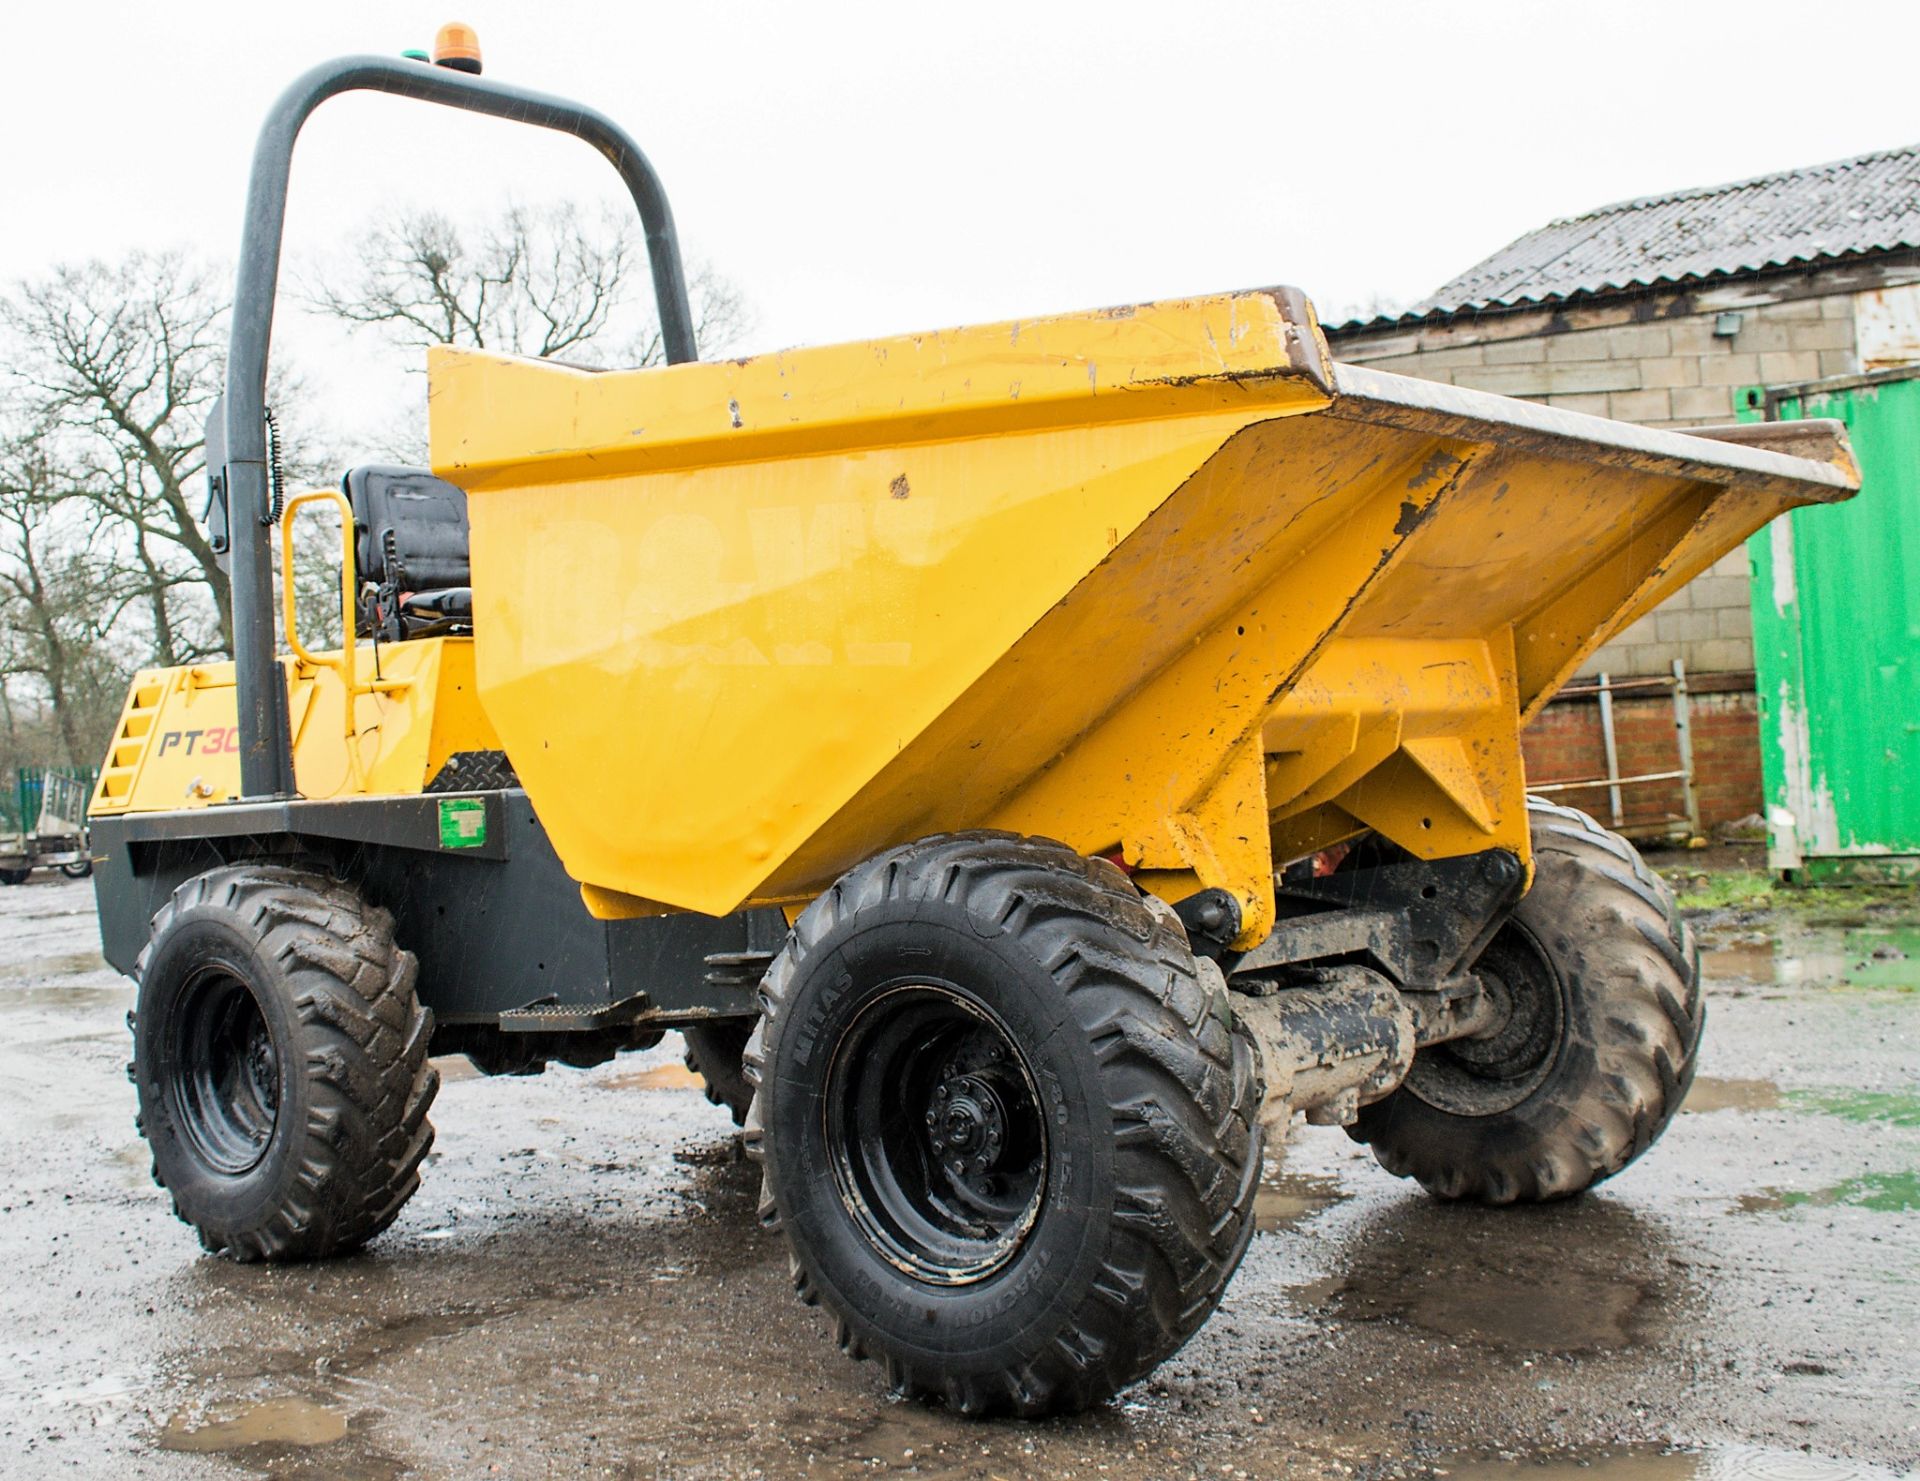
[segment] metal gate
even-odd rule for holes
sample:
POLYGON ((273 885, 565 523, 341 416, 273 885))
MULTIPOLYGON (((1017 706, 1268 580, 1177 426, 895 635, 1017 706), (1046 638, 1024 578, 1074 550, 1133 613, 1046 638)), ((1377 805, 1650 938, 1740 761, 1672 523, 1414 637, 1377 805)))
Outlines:
POLYGON ((1800 509, 1776 521, 1749 541, 1756 664, 1771 868, 1805 879, 1920 875, 1920 366, 1875 375, 1746 393, 1751 418, 1833 417, 1846 423, 1865 479, 1858 498, 1836 506, 1800 509))
POLYGON ((89 796, 97 776, 96 767, 16 767, 12 796, 0 795, 0 831, 30 833, 44 832, 40 818, 48 802, 48 787, 52 786, 54 819, 71 825, 64 831, 76 832, 85 819, 85 798, 89 796), (72 795, 77 791, 82 801, 76 809, 72 795))

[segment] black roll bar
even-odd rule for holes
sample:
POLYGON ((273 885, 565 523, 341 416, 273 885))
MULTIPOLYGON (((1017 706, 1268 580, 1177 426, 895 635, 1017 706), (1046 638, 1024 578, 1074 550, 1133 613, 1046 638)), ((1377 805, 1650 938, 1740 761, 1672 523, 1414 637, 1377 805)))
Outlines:
MULTIPOLYGON (((268 463, 265 417, 266 376, 293 147, 306 120, 321 103, 343 92, 370 89, 576 135, 597 149, 621 174, 642 217, 667 361, 680 364, 698 358, 690 305, 672 214, 660 180, 630 135, 598 111, 560 98, 419 62, 368 55, 326 61, 303 74, 276 100, 261 130, 252 163, 234 304, 226 379, 224 461, 208 470, 224 491, 234 548, 230 564, 242 795, 248 799, 293 797, 294 785, 286 686, 275 655, 268 463)), ((210 453, 219 454, 218 439, 210 439, 210 453)))

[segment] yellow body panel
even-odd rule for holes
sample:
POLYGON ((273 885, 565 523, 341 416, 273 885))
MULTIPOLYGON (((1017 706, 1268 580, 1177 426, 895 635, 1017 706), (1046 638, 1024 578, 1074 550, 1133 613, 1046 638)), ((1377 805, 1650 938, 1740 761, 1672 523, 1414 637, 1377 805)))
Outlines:
MULTIPOLYGON (((336 667, 285 659, 296 779, 299 795, 310 799, 419 793, 455 752, 500 749, 500 744, 478 703, 472 639, 448 637, 384 645, 378 650, 378 673, 392 688, 355 697, 352 738, 348 734, 345 689, 336 667)), ((240 780, 233 665, 220 663, 141 672, 135 678, 90 810, 101 815, 198 807, 238 797, 240 780)), ((357 650, 358 670, 369 679, 375 672, 375 651, 367 644, 357 650)))
MULTIPOLYGON (((298 789, 310 798, 419 792, 456 751, 505 750, 588 905, 602 916, 799 903, 887 845, 955 828, 1008 827, 1118 858, 1167 899, 1217 886, 1241 902, 1243 947, 1271 928, 1274 867, 1371 828, 1427 859, 1529 845, 1518 729, 1595 646, 1782 510, 1858 486, 1843 442, 1798 423, 1794 453, 1634 428, 1330 363, 1305 300, 1280 289, 653 371, 604 374, 445 348, 430 357, 433 465, 469 493, 476 639, 438 638, 286 659, 298 789)), ((231 799, 240 785, 230 664, 139 674, 99 783, 95 812, 169 810, 231 799)))
POLYGON ((562 858, 601 915, 804 900, 881 847, 950 828, 1008 826, 1122 858, 1173 897, 1217 885, 1241 900, 1246 945, 1269 928, 1274 866, 1371 827, 1427 858, 1528 845, 1518 727, 1593 647, 1783 508, 1850 490, 1851 468, 1614 424, 1330 364, 1304 299, 1276 290, 650 371, 601 374, 474 352, 434 351, 431 402, 434 469, 469 491, 480 694, 562 858))

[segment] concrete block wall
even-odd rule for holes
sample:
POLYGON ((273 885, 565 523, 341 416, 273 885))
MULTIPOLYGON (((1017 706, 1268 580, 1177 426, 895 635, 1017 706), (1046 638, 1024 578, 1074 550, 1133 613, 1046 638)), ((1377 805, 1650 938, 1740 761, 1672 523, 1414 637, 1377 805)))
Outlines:
MULTIPOLYGON (((1396 326, 1328 334, 1335 358, 1646 425, 1675 428, 1733 422, 1741 389, 1856 374, 1855 295, 1920 280, 1920 261, 1855 265, 1734 282, 1708 290, 1669 291, 1581 306, 1503 312, 1408 328, 1396 326), (1722 313, 1739 314, 1737 333, 1717 334, 1722 313)), ((1650 676, 1668 673, 1678 657, 1691 673, 1751 672, 1753 662, 1746 554, 1737 549, 1657 610, 1617 635, 1583 668, 1582 675, 1650 676)))

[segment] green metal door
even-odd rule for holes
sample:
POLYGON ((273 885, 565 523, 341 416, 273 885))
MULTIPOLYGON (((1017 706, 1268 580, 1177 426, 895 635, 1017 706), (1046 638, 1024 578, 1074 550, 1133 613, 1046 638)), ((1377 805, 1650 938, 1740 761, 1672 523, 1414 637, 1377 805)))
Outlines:
POLYGON ((1796 510, 1749 541, 1758 699, 1772 867, 1808 878, 1920 872, 1920 378, 1874 378, 1771 393, 1778 418, 1831 417, 1846 423, 1864 476, 1860 495, 1841 505, 1796 510))

